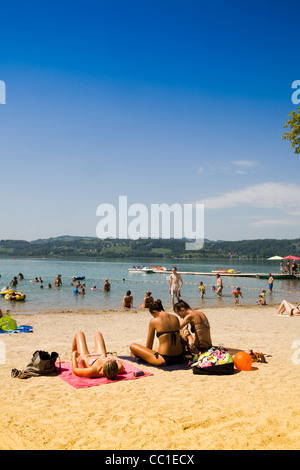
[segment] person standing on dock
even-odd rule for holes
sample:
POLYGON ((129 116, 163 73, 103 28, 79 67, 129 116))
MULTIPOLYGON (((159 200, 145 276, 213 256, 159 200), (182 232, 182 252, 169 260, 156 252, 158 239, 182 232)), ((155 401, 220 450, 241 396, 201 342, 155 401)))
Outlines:
POLYGON ((217 289, 216 294, 220 297, 222 294, 223 287, 222 280, 219 274, 216 274, 217 282, 217 289))
POLYGON ((170 276, 169 291, 170 295, 171 293, 172 303, 172 307, 174 311, 174 296, 176 295, 178 302, 180 299, 180 293, 183 282, 180 274, 178 273, 177 272, 177 268, 173 266, 172 273, 170 276))

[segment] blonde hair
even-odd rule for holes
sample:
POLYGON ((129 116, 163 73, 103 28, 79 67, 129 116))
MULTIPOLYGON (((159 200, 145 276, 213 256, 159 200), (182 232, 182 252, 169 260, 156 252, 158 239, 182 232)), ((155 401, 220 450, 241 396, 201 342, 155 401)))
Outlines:
POLYGON ((118 373, 118 365, 116 361, 116 360, 113 360, 113 359, 106 362, 103 367, 103 372, 106 377, 106 378, 111 380, 115 379, 118 373))

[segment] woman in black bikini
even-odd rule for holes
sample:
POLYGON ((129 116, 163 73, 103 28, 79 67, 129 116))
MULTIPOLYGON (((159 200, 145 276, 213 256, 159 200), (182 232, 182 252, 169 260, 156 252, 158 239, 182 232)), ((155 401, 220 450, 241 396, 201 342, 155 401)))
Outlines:
POLYGON ((297 306, 285 300, 283 300, 280 305, 275 315, 283 315, 285 311, 286 311, 289 316, 300 316, 300 304, 297 305, 297 306))
POLYGON ((160 300, 158 299, 150 305, 149 310, 153 317, 150 321, 146 346, 144 346, 134 343, 130 345, 131 357, 139 357, 151 365, 161 366, 179 364, 184 361, 184 351, 180 336, 180 326, 178 318, 174 315, 165 312, 160 300), (158 351, 152 350, 155 334, 156 333, 159 343, 158 351))
POLYGON ((212 345, 209 321, 204 313, 199 311, 193 311, 187 303, 183 301, 180 301, 174 305, 174 311, 183 319, 180 323, 180 328, 183 329, 183 335, 187 338, 191 352, 194 353, 201 353, 209 349, 212 345), (191 329, 191 333, 190 333, 187 327, 190 323, 191 329), (194 336, 190 334, 194 333, 194 336))

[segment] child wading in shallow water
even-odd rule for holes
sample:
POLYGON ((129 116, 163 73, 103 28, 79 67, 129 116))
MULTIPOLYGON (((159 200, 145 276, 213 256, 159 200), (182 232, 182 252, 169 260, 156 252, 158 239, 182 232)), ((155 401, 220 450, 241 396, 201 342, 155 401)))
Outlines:
POLYGON ((243 299, 242 293, 239 286, 238 288, 237 286, 236 290, 233 290, 232 293, 233 297, 234 295, 235 301, 235 305, 239 305, 239 297, 240 295, 243 299))
POLYGON ((201 298, 204 298, 205 290, 206 290, 204 284, 203 286, 203 282, 201 280, 198 288, 199 290, 200 295, 201 293, 201 298))
POLYGON ((259 298, 256 302, 257 304, 262 305, 266 305, 266 300, 263 294, 259 294, 259 298))

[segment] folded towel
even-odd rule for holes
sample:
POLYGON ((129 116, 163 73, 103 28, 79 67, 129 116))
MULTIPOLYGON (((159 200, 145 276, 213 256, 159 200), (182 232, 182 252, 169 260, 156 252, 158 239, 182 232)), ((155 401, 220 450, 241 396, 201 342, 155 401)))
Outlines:
POLYGON ((18 327, 14 330, 11 330, 7 331, 0 329, 0 334, 21 333, 28 333, 33 332, 33 327, 28 325, 22 325, 18 327))
POLYGON ((62 361, 60 365, 61 369, 59 375, 60 378, 75 388, 83 388, 111 383, 115 383, 119 381, 126 380, 131 380, 149 376, 154 374, 147 372, 143 371, 145 375, 135 377, 133 373, 143 370, 123 361, 121 361, 125 370, 123 373, 118 375, 115 380, 110 380, 105 377, 95 378, 88 378, 80 377, 73 373, 72 368, 72 364, 69 362, 62 361))

